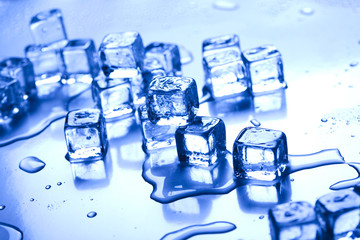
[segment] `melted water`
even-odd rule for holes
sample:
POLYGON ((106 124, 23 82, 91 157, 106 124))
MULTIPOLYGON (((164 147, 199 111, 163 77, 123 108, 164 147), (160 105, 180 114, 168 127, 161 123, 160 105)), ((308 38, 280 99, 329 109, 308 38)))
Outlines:
POLYGON ((4 223, 0 223, 0 239, 9 240, 19 240, 23 239, 23 234, 21 230, 14 226, 4 223))
POLYGON ((349 163, 349 166, 353 167, 355 169, 359 176, 355 178, 351 179, 349 179, 337 182, 330 186, 330 189, 333 190, 339 190, 354 187, 360 183, 360 164, 358 163, 349 163))
POLYGON ((161 238, 161 240, 182 240, 187 239, 196 235, 207 234, 213 234, 224 233, 232 231, 236 229, 236 225, 232 223, 224 221, 216 221, 218 222, 207 223, 209 224, 196 225, 192 225, 173 232, 168 233, 161 238))
POLYGON ((42 170, 45 166, 46 165, 43 161, 38 158, 33 156, 29 156, 21 160, 20 165, 19 163, 19 168, 24 171, 28 173, 36 173, 42 170))

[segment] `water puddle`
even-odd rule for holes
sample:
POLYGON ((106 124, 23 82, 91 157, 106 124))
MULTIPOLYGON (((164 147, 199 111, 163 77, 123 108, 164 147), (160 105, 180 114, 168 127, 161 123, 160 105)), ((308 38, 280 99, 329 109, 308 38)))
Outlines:
POLYGON ((340 190, 357 186, 360 182, 360 163, 348 163, 349 165, 350 166, 354 168, 359 175, 358 177, 351 179, 343 180, 333 184, 333 185, 330 186, 331 191, 332 190, 340 190))
POLYGON ((36 173, 42 170, 45 166, 46 165, 43 161, 38 158, 33 156, 29 156, 21 160, 20 165, 19 163, 19 168, 24 171, 28 173, 36 173))
POLYGON ((21 230, 14 226, 4 223, 0 223, 0 239, 9 240, 19 240, 23 239, 23 234, 21 231, 21 230))

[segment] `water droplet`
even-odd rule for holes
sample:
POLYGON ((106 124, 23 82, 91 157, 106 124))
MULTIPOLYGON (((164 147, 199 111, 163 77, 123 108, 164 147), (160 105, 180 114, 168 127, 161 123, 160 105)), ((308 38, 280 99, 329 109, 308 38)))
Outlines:
POLYGON ((321 122, 327 122, 329 120, 326 118, 321 118, 321 122))
POLYGON ((351 135, 352 138, 356 137, 354 136, 356 135, 351 135))
POLYGON ((258 120, 254 119, 251 119, 250 122, 256 127, 260 127, 261 125, 261 124, 258 120))
POLYGON ((30 156, 21 160, 20 165, 19 163, 19 168, 24 171, 28 173, 35 173, 40 171, 44 168, 46 164, 42 161, 36 157, 30 156))
POLYGON ((90 201, 93 201, 93 198, 90 198, 90 201))
POLYGON ((51 188, 51 185, 47 185, 45 188, 46 190, 47 188, 47 190, 51 188))
POLYGON ((58 182, 57 185, 60 186, 62 185, 62 182, 58 182))
POLYGON ((351 67, 355 67, 360 63, 358 61, 354 61, 350 63, 349 66, 351 67))
POLYGON ((0 210, 3 210, 7 207, 5 205, 0 205, 0 210))
POLYGON ((213 7, 216 9, 221 10, 225 10, 229 11, 236 10, 238 8, 238 4, 232 1, 226 0, 218 0, 214 2, 213 3, 213 7))
POLYGON ((289 180, 292 182, 294 182, 294 179, 292 178, 289 180))
POLYGON ((35 199, 34 198, 30 198, 30 201, 33 202, 34 202, 35 199))
POLYGON ((303 8, 300 10, 300 12, 303 16, 304 15, 309 16, 313 15, 315 11, 314 10, 314 9, 307 7, 303 8))
POLYGON ((89 218, 95 218, 93 217, 97 216, 97 212, 93 211, 92 211, 88 213, 87 216, 89 218))
POLYGON ((260 215, 262 216, 259 216, 259 219, 264 219, 264 215, 260 215))

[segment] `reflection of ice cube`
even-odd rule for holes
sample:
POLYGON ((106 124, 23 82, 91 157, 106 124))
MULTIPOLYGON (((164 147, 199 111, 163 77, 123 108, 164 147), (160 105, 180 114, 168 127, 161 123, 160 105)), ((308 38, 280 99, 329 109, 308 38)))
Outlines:
POLYGON ((73 171, 73 176, 75 180, 102 180, 106 179, 107 175, 106 174, 106 168, 105 161, 103 160, 99 160, 95 161, 77 162, 71 163, 72 173, 73 171))
POLYGON ((165 125, 186 125, 194 119, 199 107, 199 102, 196 82, 193 78, 179 77, 157 77, 150 84, 146 102, 149 120, 154 124, 165 125))
POLYGON ((114 79, 107 77, 100 76, 93 81, 92 86, 92 92, 95 103, 96 102, 99 109, 102 109, 104 115, 107 120, 126 117, 133 113, 134 110, 133 105, 130 82, 129 79, 114 79))
POLYGON ((36 44, 47 44, 58 41, 67 39, 61 11, 58 9, 52 9, 45 11, 41 12, 32 17, 30 23, 30 27, 32 34, 34 40, 36 44))
POLYGON ((222 120, 218 118, 206 117, 196 117, 193 122, 186 126, 180 127, 176 131, 175 136, 178 155, 180 161, 187 162, 192 165, 201 165, 208 166, 214 164, 219 156, 221 156, 226 149, 226 137, 225 126, 222 120))
POLYGON ((297 202, 292 202, 280 204, 274 207, 269 210, 269 217, 271 233, 272 239, 286 240, 291 239, 320 239, 321 235, 320 228, 317 221, 315 212, 311 204, 303 201, 299 201, 297 202))
POLYGON ((280 131, 261 128, 249 127, 242 130, 234 142, 233 152, 234 164, 234 169, 236 177, 270 181, 277 179, 284 171, 288 162, 287 153, 287 143, 285 134, 280 131))
POLYGON ((319 219, 322 228, 328 238, 337 238, 346 236, 350 232, 355 231, 360 222, 360 196, 353 191, 349 190, 339 190, 341 191, 332 192, 327 194, 323 196, 318 199, 315 205, 315 209, 319 219))
POLYGON ((35 97, 37 93, 37 89, 36 89, 34 72, 33 65, 27 58, 21 58, 14 57, 10 58, 7 58, 0 62, 0 73, 1 75, 10 77, 16 79, 24 90, 25 94, 30 97, 35 97))
POLYGON ((82 109, 80 110, 70 111, 67 115, 65 122, 65 137, 67 145, 68 151, 69 156, 71 160, 80 160, 103 157, 105 156, 107 148, 107 137, 105 125, 105 121, 103 115, 101 111, 97 109, 82 109))
POLYGON ((246 67, 247 75, 251 80, 251 89, 253 94, 257 94, 274 91, 279 89, 286 88, 286 84, 284 80, 283 71, 283 67, 282 58, 280 52, 272 45, 265 45, 255 48, 246 50, 242 52, 242 58, 246 67))
POLYGON ((181 62, 179 49, 177 45, 176 44, 168 43, 154 42, 150 44, 145 48, 145 58, 150 59, 156 59, 165 71, 168 76, 181 76, 181 62))
POLYGON ((97 57, 97 52, 93 40, 89 39, 78 39, 74 40, 70 40, 67 44, 62 50, 62 54, 64 62, 65 68, 65 78, 73 78, 76 80, 85 81, 84 78, 88 78, 87 82, 91 82, 92 78, 96 77, 99 71, 99 65, 97 57))
POLYGON ((177 126, 175 125, 158 125, 151 122, 148 118, 148 113, 145 105, 143 105, 138 108, 141 123, 141 127, 143 138, 143 147, 145 151, 157 149, 171 146, 175 146, 175 133, 177 126))
POLYGON ((255 96, 253 99, 254 109, 255 113, 260 114, 262 114, 274 112, 285 111, 286 109, 286 102, 285 91, 283 90, 279 90, 281 91, 278 91, 262 95, 255 96))
POLYGON ((215 54, 224 50, 224 49, 234 51, 240 56, 241 51, 240 48, 240 44, 238 35, 234 34, 229 34, 227 35, 223 35, 210 38, 204 40, 202 44, 202 52, 203 58, 207 57, 209 55, 215 54))
POLYGON ((16 79, 10 78, 11 77, 0 76, 0 123, 8 123, 12 121, 14 117, 19 116, 27 110, 27 102, 24 98, 24 93, 19 83, 16 79))

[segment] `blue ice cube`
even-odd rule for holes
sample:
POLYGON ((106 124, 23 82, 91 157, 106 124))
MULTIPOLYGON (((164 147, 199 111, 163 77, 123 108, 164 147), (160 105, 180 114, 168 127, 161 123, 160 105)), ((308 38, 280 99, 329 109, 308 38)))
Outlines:
POLYGON ((191 165, 196 165, 209 166, 214 164, 218 158, 223 155, 223 154, 226 149, 226 137, 225 124, 221 119, 217 118, 201 116, 197 116, 189 125, 185 126, 181 126, 176 130, 175 135, 177 149, 178 155, 180 161, 186 162, 191 165))
POLYGON ((24 91, 26 95, 25 97, 29 97, 31 98, 36 97, 37 93, 37 91, 35 83, 35 77, 34 72, 33 65, 30 60, 26 58, 12 57, 10 58, 4 59, 4 60, 0 62, 0 73, 1 75, 10 77, 16 79, 20 84, 24 91))
POLYGON ((280 240, 299 239, 314 240, 321 239, 321 230, 313 207, 310 203, 303 201, 298 201, 294 202, 291 202, 280 204, 274 207, 269 210, 269 216, 271 236, 273 240, 280 240))
POLYGON ((157 61, 163 68, 168 76, 180 76, 182 75, 181 68, 181 61, 179 49, 177 45, 170 43, 154 42, 145 47, 145 58, 150 59, 154 60, 152 61, 157 61))
POLYGON ((32 62, 34 70, 35 76, 35 83, 38 90, 38 95, 39 97, 48 95, 58 88, 61 84, 60 80, 64 71, 64 66, 63 61, 61 55, 61 50, 67 43, 67 41, 61 41, 48 45, 30 45, 25 48, 25 54, 28 59, 32 62))
POLYGON ((62 12, 58 9, 52 9, 45 11, 41 12, 32 17, 30 23, 30 27, 33 38, 36 44, 48 44, 62 40, 67 39, 66 33, 63 21, 62 12))
POLYGON ((143 91, 145 93, 144 95, 145 97, 148 91, 149 87, 149 86, 152 80, 156 77, 162 77, 167 75, 164 69, 160 63, 156 59, 150 58, 145 58, 144 61, 144 65, 142 73, 143 83, 144 84, 143 91))
POLYGON ((6 124, 11 122, 15 117, 19 116, 27 111, 28 103, 27 105, 26 96, 24 99, 24 92, 21 87, 19 83, 16 79, 10 78, 11 77, 0 76, 0 124, 4 123, 6 124))
POLYGON ((241 52, 240 47, 240 43, 238 35, 234 34, 226 34, 228 35, 223 35, 210 38, 204 40, 202 44, 202 54, 203 58, 207 57, 208 55, 212 55, 225 50, 235 51, 238 56, 240 56, 241 52))
POLYGON ((138 109, 141 123, 141 127, 143 139, 143 149, 147 152, 153 150, 171 146, 175 146, 175 132, 178 126, 174 125, 160 125, 152 123, 148 118, 148 113, 145 105, 141 105, 138 109))
POLYGON ((215 53, 207 56, 203 58, 203 66, 205 74, 205 83, 214 98, 218 98, 231 97, 244 93, 248 90, 249 84, 247 79, 245 75, 245 69, 242 60, 241 60, 239 52, 235 50, 224 49, 215 53))
POLYGON ((199 106, 199 102, 196 82, 194 79, 186 77, 157 77, 150 84, 146 102, 149 120, 154 124, 165 125, 187 125, 193 120, 197 113, 199 106))
POLYGON ((125 79, 119 78, 114 79, 109 77, 99 76, 93 81, 92 86, 92 95, 94 100, 97 104, 98 108, 101 109, 107 121, 110 120, 126 117, 133 114, 134 110, 133 100, 131 90, 131 85, 129 79, 125 79))
POLYGON ((360 220, 360 196, 352 190, 339 190, 341 191, 332 192, 322 196, 317 200, 315 206, 315 210, 318 215, 319 222, 327 239, 338 239, 345 236, 350 233, 354 231, 359 226, 360 220))
POLYGON ((102 113, 100 109, 93 109, 87 108, 85 109, 75 110, 68 112, 65 122, 65 137, 68 150, 68 155, 71 161, 76 161, 91 160, 100 158, 104 158, 107 150, 107 136, 106 129, 105 120, 102 113))
POLYGON ((283 67, 282 57, 280 53, 275 46, 271 45, 263 45, 258 47, 246 50, 242 52, 242 58, 246 67, 247 75, 251 80, 251 90, 254 95, 273 91, 286 88, 287 86, 284 80, 283 67))
POLYGON ((240 132, 235 141, 233 147, 233 162, 235 175, 240 178, 261 180, 266 181, 270 181, 277 180, 284 172, 288 163, 287 146, 286 136, 283 132, 276 130, 254 127, 247 127, 240 132))
POLYGON ((92 79, 98 75, 100 69, 99 64, 97 53, 95 46, 94 41, 90 39, 77 39, 73 40, 70 40, 67 44, 62 50, 62 54, 64 62, 65 68, 65 72, 64 74, 66 79, 74 79, 78 81, 86 82, 91 83, 92 79))

